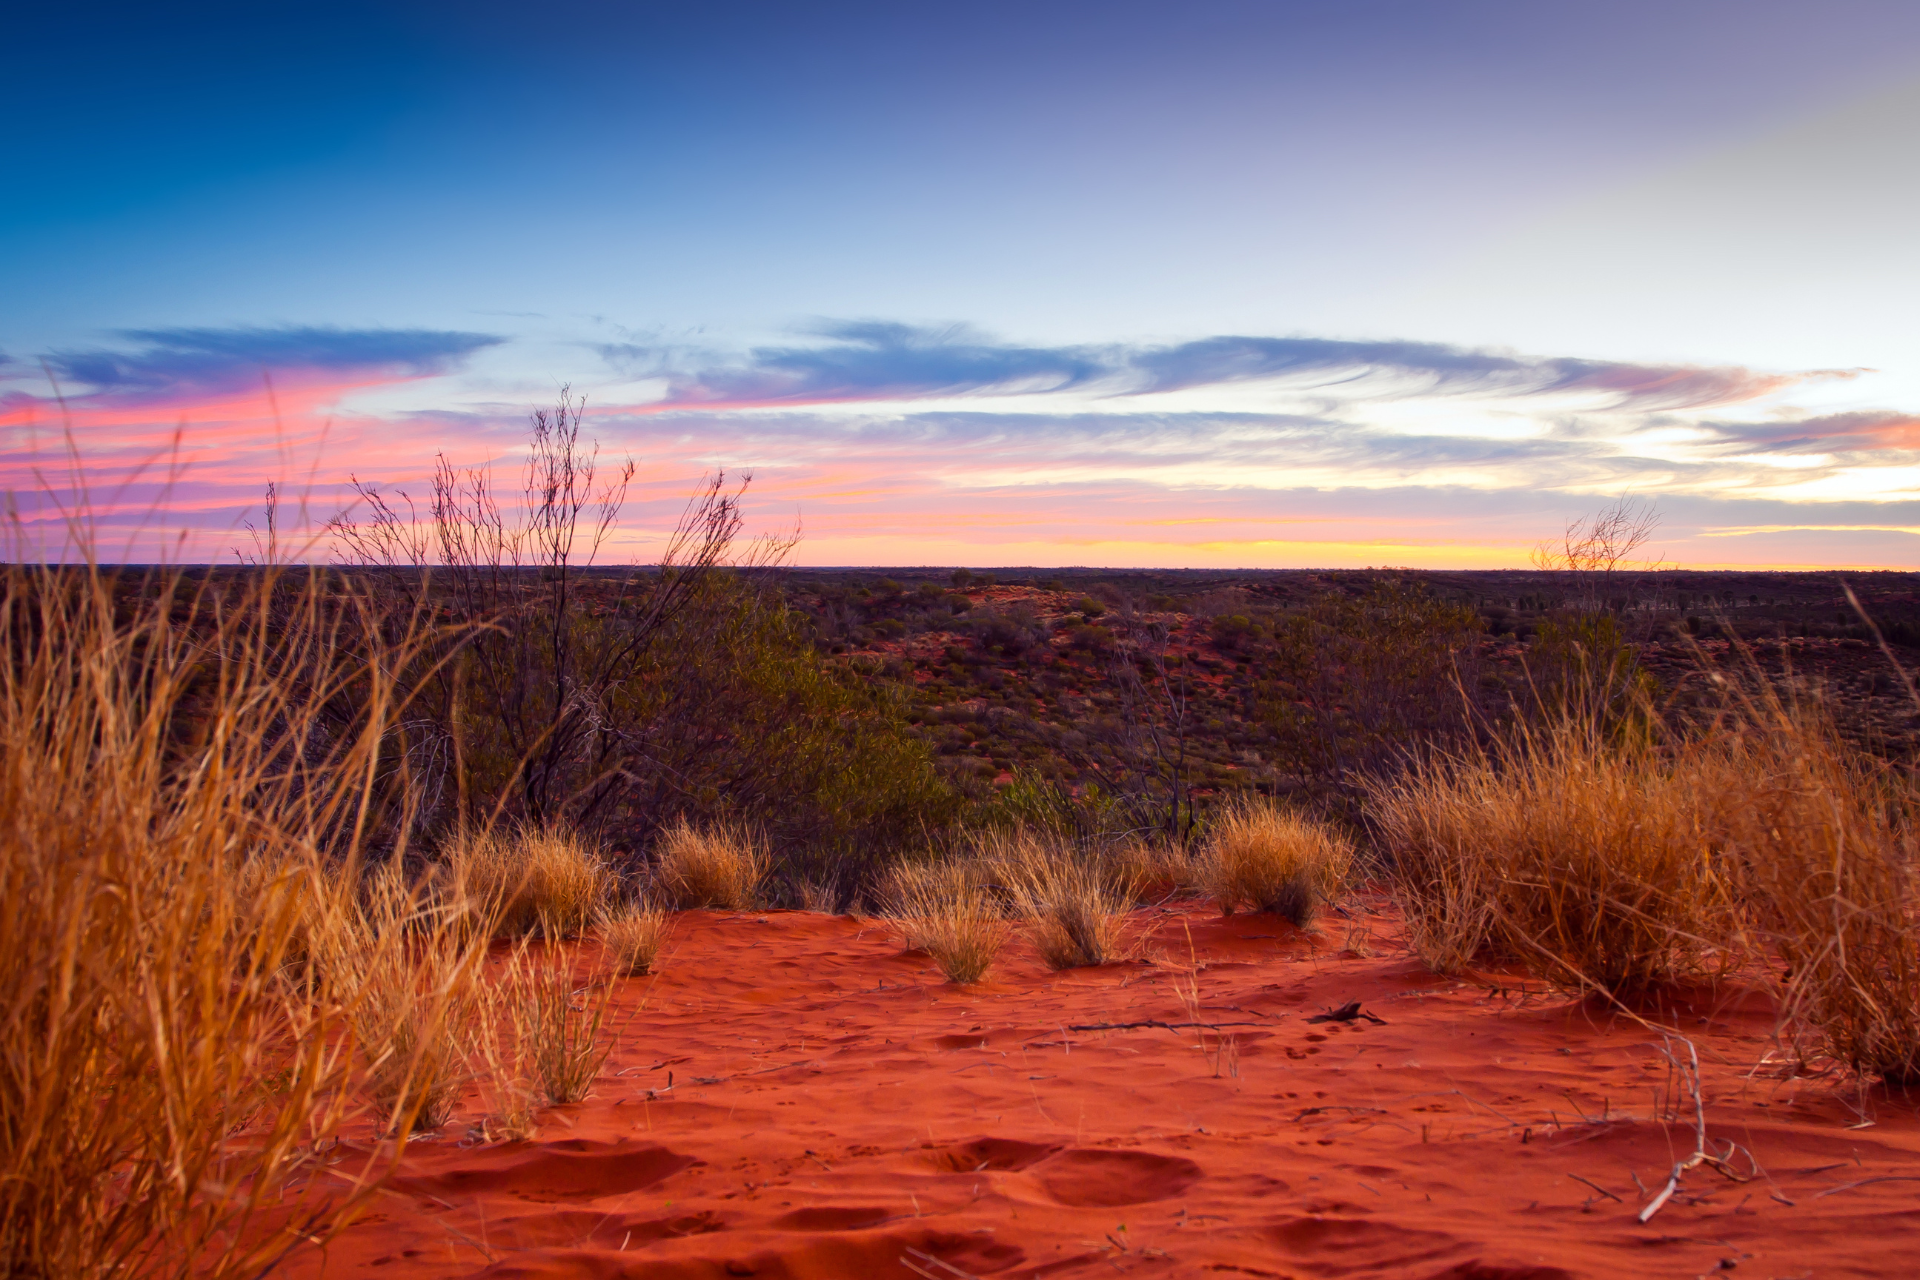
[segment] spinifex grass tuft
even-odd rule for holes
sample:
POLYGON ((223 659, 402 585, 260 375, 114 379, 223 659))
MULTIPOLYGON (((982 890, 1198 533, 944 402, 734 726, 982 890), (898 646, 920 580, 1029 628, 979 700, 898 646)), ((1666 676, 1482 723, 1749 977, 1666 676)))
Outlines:
POLYGON ((1353 862, 1353 847, 1344 837, 1322 824, 1286 810, 1266 800, 1256 798, 1230 803, 1213 819, 1195 862, 1199 881, 1227 915, 1241 906, 1281 917, 1302 928, 1312 925, 1320 905, 1331 902, 1353 862))
POLYGON ((659 837, 654 878, 661 892, 679 908, 713 907, 739 911, 753 905, 769 861, 759 839, 744 827, 721 825, 701 830, 682 819, 664 830, 659 837))
POLYGON ((603 909, 597 929, 610 966, 618 975, 637 976, 652 973, 659 962, 660 952, 673 927, 673 914, 648 898, 603 909))
POLYGON ((585 1099, 614 1042, 605 1025, 613 987, 590 974, 584 981, 577 981, 571 952, 562 946, 525 944, 514 952, 496 983, 495 997, 504 1058, 513 1064, 512 1076, 539 1101, 553 1106, 585 1099))
POLYGON ((464 902, 477 922, 494 936, 516 938, 538 932, 549 938, 573 937, 589 924, 610 890, 614 879, 602 861, 577 834, 561 829, 529 827, 510 831, 492 831, 455 841, 442 862, 442 874, 456 901, 464 902))
POLYGON ((895 869, 886 893, 889 914, 902 931, 908 947, 927 951, 945 978, 956 983, 974 983, 984 977, 1012 931, 999 901, 989 886, 985 866, 974 860, 956 860, 925 865, 907 864, 895 869))
POLYGON ((1122 958, 1125 951, 1126 922, 1137 888, 1126 868, 1059 839, 1027 832, 990 837, 983 847, 983 856, 993 875, 1008 890, 1018 913, 1028 921, 1029 933, 1044 961, 1053 969, 1100 965, 1122 958))
POLYGON ((368 1088, 392 1132, 445 1126, 467 1076, 466 1061, 484 993, 480 985, 487 939, 462 926, 456 913, 423 898, 390 865, 368 878, 359 912, 339 946, 341 966, 352 973, 360 996, 352 1010, 354 1029, 366 1059, 368 1088))
POLYGON ((1636 989, 1729 964, 1738 938, 1734 899, 1712 825, 1710 785, 1699 757, 1611 739, 1588 720, 1570 716, 1541 728, 1522 730, 1492 749, 1428 761, 1372 788, 1371 804, 1416 951, 1437 970, 1455 971, 1480 955, 1519 962, 1555 982, 1616 992, 1636 989))

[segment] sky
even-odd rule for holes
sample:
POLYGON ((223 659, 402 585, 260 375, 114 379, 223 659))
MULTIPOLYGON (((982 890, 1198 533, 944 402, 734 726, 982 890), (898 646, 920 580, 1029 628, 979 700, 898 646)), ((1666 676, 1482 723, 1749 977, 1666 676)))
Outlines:
POLYGON ((516 488, 528 413, 571 387, 605 461, 633 458, 639 475, 607 556, 646 561, 703 474, 749 475, 748 527, 803 532, 795 559, 809 564, 1268 567, 1525 565, 1534 545, 1625 494, 1659 511, 1653 554, 1687 567, 1908 568, 1920 563, 1920 235, 1920 5, 1869 0, 1554 4, 1433 0, 964 4, 357 3, 183 3, 166 6, 71 3, 9 14, 0 236, 0 469, 21 549, 50 555, 81 521, 106 558, 230 559, 274 481, 313 558, 331 554, 320 525, 352 502, 351 479, 418 500, 438 455, 516 488))

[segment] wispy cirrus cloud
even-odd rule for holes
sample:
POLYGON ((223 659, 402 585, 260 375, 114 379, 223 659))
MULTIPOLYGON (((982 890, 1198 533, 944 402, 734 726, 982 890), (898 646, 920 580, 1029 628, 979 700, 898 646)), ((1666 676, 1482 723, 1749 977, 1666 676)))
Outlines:
POLYGON ((1129 397, 1284 380, 1303 385, 1343 384, 1346 394, 1409 396, 1473 393, 1509 396, 1594 392, 1621 408, 1641 410, 1696 408, 1754 400, 1811 379, 1852 376, 1855 371, 1768 373, 1732 366, 1655 365, 1565 357, 1538 357, 1412 341, 1363 341, 1223 335, 1168 345, 1119 344, 1040 346, 1002 342, 965 327, 932 328, 881 322, 839 322, 820 325, 814 345, 759 346, 732 360, 637 344, 602 344, 600 354, 629 376, 660 377, 668 386, 659 408, 743 408, 1077 391, 1107 397, 1129 397))
POLYGON ((15 495, 22 527, 46 526, 58 539, 68 510, 83 504, 94 519, 123 526, 142 539, 158 524, 229 525, 270 480, 296 478, 337 446, 353 455, 347 467, 390 468, 401 452, 412 467, 418 441, 341 407, 348 395, 456 371, 475 353, 506 340, 493 334, 425 329, 245 326, 121 331, 122 345, 47 351, 34 360, 0 365, 0 489, 15 495))
POLYGON ((56 376, 94 395, 132 398, 228 392, 259 381, 262 371, 336 375, 379 374, 396 377, 419 377, 448 372, 477 351, 506 341, 502 336, 470 332, 421 329, 359 329, 290 326, 265 327, 144 329, 119 332, 132 347, 53 351, 43 358, 56 376))
MULTIPOLYGON (((1892 411, 1806 412, 1785 394, 1836 374, 1526 355, 1429 343, 1220 335, 1173 343, 1016 344, 968 329, 867 322, 820 325, 784 343, 719 354, 657 342, 593 347, 621 376, 603 388, 575 370, 574 387, 591 392, 588 429, 609 453, 633 453, 644 465, 619 541, 640 556, 679 511, 688 483, 715 467, 755 472, 755 506, 772 525, 803 518, 814 563, 1006 562, 1175 564, 1512 563, 1562 520, 1623 489, 1701 510, 1690 545, 1732 559, 1734 545, 1785 547, 1797 530, 1863 549, 1879 563, 1906 553, 1920 520, 1920 418, 1892 411), (1723 535, 1712 532, 1713 510, 1743 511, 1723 535)), ((94 348, 56 350, 0 367, 0 489, 61 488, 48 388, 32 386, 42 360, 68 391, 62 420, 86 461, 92 503, 135 531, 154 514, 202 529, 214 555, 268 478, 309 484, 315 515, 352 496, 333 485, 348 476, 410 490, 436 455, 512 468, 531 402, 546 402, 557 375, 530 376, 503 399, 497 361, 480 378, 451 378, 503 337, 456 330, 239 327, 132 330, 94 348), (396 385, 439 377, 426 391, 396 385)), ((38 517, 57 527, 59 504, 43 504, 38 517)), ((547 350, 579 359, 572 341, 547 350)))
POLYGON ((1701 425, 1729 448, 1786 454, 1849 454, 1868 453, 1884 457, 1891 451, 1920 451, 1920 415, 1878 409, 1754 423, 1705 422, 1701 425))

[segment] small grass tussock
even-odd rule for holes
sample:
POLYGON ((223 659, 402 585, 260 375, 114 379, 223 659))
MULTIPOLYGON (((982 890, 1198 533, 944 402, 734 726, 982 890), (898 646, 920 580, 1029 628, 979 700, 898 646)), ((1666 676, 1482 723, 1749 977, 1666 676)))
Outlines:
POLYGON ((956 859, 925 864, 903 864, 893 870, 882 892, 888 916, 901 931, 908 949, 927 951, 948 981, 964 984, 981 981, 1012 933, 1012 927, 993 888, 986 865, 971 859, 956 859))
POLYGON ((1490 749, 1433 758, 1370 788, 1371 807, 1416 952, 1437 971, 1457 971, 1480 956, 1520 962, 1542 977, 1571 986, 1618 993, 1720 968, 1731 962, 1740 944, 1731 885, 1717 850, 1707 776, 1697 755, 1614 741, 1589 721, 1570 716, 1542 728, 1525 728, 1490 749))
POLYGON ((659 962, 662 949, 673 928, 675 916, 667 909, 647 897, 603 909, 598 919, 598 933, 609 965, 615 973, 625 976, 643 976, 654 972, 659 962))
POLYGON ((718 825, 701 829, 682 819, 667 827, 658 837, 654 881, 660 893, 679 909, 706 907, 744 911, 754 905, 770 861, 758 836, 741 826, 718 825))
POLYGON ((521 944, 495 979, 488 1042, 494 1055, 491 1062, 507 1096, 548 1105, 575 1103, 585 1098, 615 1042, 606 1024, 614 988, 595 974, 577 982, 571 953, 564 946, 521 944))
POLYGON ((1198 882, 1228 916, 1241 906, 1278 916, 1304 929, 1311 926, 1321 905, 1331 903, 1354 863, 1354 847, 1344 836, 1325 825, 1292 812, 1260 797, 1232 801, 1212 820, 1195 862, 1198 882))
POLYGON ((580 836, 563 829, 527 827, 514 830, 493 830, 455 840, 442 859, 442 874, 454 901, 464 904, 477 928, 494 937, 517 938, 537 933, 550 939, 576 936, 588 926, 612 889, 614 878, 605 864, 580 836))
POLYGON ((1144 900, 1161 899, 1193 889, 1198 885, 1198 869, 1193 858, 1180 846, 1166 841, 1134 838, 1121 842, 1112 854, 1120 875, 1136 887, 1136 893, 1144 900))
POLYGON ((1077 847, 1060 837, 1018 831, 992 835, 983 842, 981 856, 998 883, 1004 886, 1045 963, 1055 970, 1111 963, 1128 955, 1127 920, 1139 888, 1127 866, 1077 847))

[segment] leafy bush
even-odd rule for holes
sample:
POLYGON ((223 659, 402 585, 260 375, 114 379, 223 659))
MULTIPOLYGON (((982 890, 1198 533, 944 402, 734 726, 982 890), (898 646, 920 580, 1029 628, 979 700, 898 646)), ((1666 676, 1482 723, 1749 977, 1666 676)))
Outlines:
POLYGON ((1490 712, 1469 700, 1478 687, 1478 641, 1483 621, 1473 608, 1438 600, 1417 585, 1389 579, 1372 585, 1364 594, 1324 593, 1303 609, 1276 617, 1271 642, 1263 649, 1252 696, 1255 709, 1277 736, 1275 755, 1286 770, 1309 781, 1323 803, 1356 814, 1364 777, 1389 771, 1417 752, 1475 742, 1490 712))

